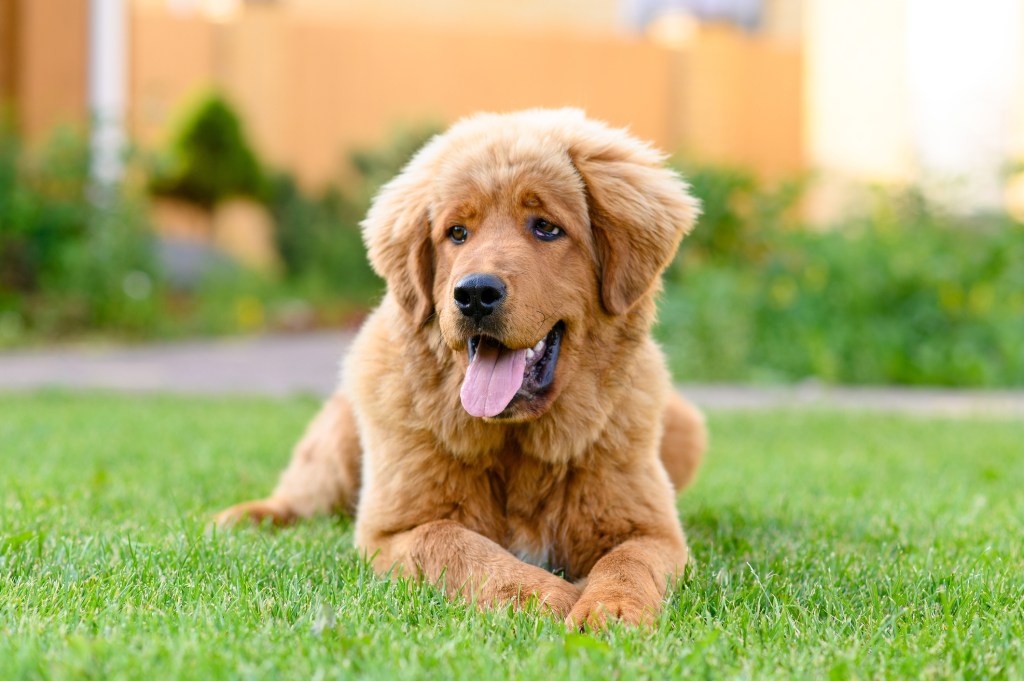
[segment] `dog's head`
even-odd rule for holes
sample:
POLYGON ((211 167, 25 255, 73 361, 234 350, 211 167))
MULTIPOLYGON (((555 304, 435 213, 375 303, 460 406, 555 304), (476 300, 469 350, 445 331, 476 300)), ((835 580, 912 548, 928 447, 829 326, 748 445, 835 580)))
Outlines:
POLYGON ((663 156, 625 132, 585 118, 577 109, 527 111, 506 115, 484 114, 465 119, 431 141, 377 196, 363 225, 370 261, 410 319, 421 329, 436 322, 447 346, 466 370, 461 390, 462 405, 475 417, 523 420, 544 414, 585 357, 615 351, 594 345, 606 337, 595 330, 613 328, 658 291, 661 273, 673 257, 682 236, 690 230, 699 211, 684 182, 663 164, 663 156))

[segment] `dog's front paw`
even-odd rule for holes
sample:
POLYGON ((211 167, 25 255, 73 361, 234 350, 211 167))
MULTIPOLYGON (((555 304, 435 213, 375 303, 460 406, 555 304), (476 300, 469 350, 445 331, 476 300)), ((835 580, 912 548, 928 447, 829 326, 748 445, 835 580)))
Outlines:
POLYGON ((533 567, 529 575, 523 575, 519 578, 511 580, 491 592, 491 600, 496 603, 512 603, 518 609, 533 603, 541 609, 548 611, 560 618, 566 617, 580 596, 580 589, 573 584, 553 574, 533 567))
POLYGON ((266 499, 241 503, 224 510, 214 516, 214 523, 220 527, 229 527, 248 522, 255 524, 267 522, 280 526, 290 524, 295 521, 296 515, 287 503, 274 499, 266 499))
POLYGON ((564 621, 568 627, 577 630, 598 630, 606 628, 610 620, 618 620, 629 625, 652 625, 660 607, 660 600, 653 601, 638 594, 619 589, 586 588, 564 621))
POLYGON ((581 596, 580 589, 571 583, 552 575, 557 582, 546 586, 543 590, 537 590, 538 600, 541 606, 549 610, 557 617, 566 617, 581 596))

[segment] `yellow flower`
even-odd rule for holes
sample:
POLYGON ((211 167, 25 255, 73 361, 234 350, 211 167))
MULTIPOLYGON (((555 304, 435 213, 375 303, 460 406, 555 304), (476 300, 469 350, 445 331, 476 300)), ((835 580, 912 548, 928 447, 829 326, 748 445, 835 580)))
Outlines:
POLYGON ((809 287, 815 291, 822 291, 827 283, 827 270, 823 267, 819 265, 809 265, 804 271, 804 277, 809 287))
POLYGON ((771 298, 777 307, 788 307, 793 301, 797 292, 797 288, 792 279, 786 277, 775 280, 772 285, 770 290, 771 298))
POLYGON ((235 304, 235 313, 236 321, 240 329, 245 330, 254 330, 260 328, 264 324, 265 318, 264 308, 260 300, 252 296, 246 296, 237 300, 235 304))
POLYGON ((962 309, 964 302, 964 292, 954 283, 944 283, 939 286, 938 293, 940 306, 945 310, 951 312, 956 312, 962 309))
POLYGON ((968 308, 975 314, 982 315, 989 311, 993 306, 995 297, 993 287, 989 284, 978 284, 971 288, 967 300, 968 308))

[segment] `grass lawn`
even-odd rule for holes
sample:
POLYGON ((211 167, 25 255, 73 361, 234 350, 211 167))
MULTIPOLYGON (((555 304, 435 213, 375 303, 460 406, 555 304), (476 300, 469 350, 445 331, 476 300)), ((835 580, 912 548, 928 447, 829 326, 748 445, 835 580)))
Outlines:
POLYGON ((269 490, 296 437, 317 406, 313 400, 199 399, 50 394, 0 397, 0 679, 43 678, 149 679, 182 678, 474 678, 794 677, 1023 678, 1024 667, 1024 424, 994 420, 947 420, 808 412, 710 415, 714 446, 700 480, 678 503, 698 565, 671 598, 655 631, 619 629, 593 636, 566 633, 559 623, 532 614, 502 611, 482 614, 447 602, 434 591, 379 581, 356 557, 347 520, 323 519, 284 531, 249 529, 224 534, 210 532, 205 521, 215 509, 269 490))

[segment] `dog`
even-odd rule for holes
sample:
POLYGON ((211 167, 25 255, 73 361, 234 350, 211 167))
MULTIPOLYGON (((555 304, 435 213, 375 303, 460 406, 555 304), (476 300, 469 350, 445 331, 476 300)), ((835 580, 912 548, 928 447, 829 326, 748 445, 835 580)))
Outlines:
POLYGON ((344 365, 342 386, 313 420, 270 498, 233 506, 216 517, 225 526, 246 519, 284 524, 320 513, 355 513, 355 543, 379 573, 426 580, 481 607, 535 602, 579 629, 604 627, 613 618, 629 624, 653 623, 668 587, 684 570, 690 556, 675 506, 675 494, 692 480, 705 451, 707 435, 701 412, 674 392, 662 353, 650 336, 662 274, 700 211, 686 184, 648 144, 572 109, 534 110, 505 114, 480 114, 461 120, 426 144, 376 197, 362 225, 369 261, 388 286, 384 298, 360 329, 344 365))

